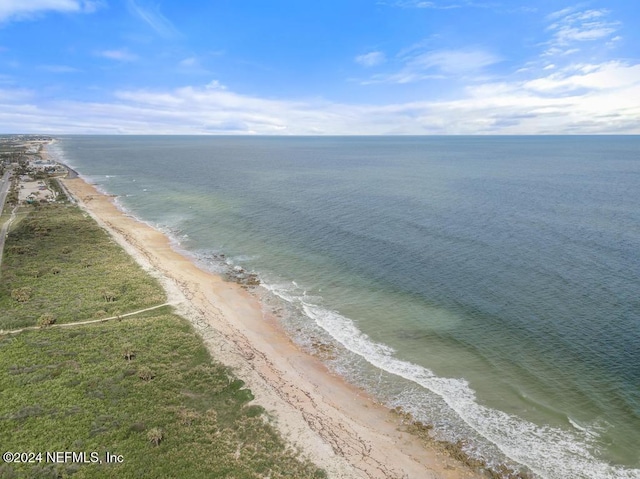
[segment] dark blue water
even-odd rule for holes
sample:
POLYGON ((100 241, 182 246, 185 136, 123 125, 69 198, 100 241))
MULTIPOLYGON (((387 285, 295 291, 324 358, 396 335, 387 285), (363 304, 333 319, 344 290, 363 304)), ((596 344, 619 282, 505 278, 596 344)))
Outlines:
POLYGON ((419 418, 434 424, 440 437, 452 440, 468 438, 469 451, 493 461, 510 461, 525 465, 543 477, 640 478, 640 137, 382 137, 312 138, 188 137, 68 137, 51 150, 110 193, 118 194, 122 207, 170 233, 203 264, 218 271, 228 267, 217 255, 224 252, 227 263, 258 271, 264 283, 262 294, 264 303, 283 311, 282 324, 310 352, 318 341, 331 345, 336 353, 328 365, 391 406, 400 405, 419 418))

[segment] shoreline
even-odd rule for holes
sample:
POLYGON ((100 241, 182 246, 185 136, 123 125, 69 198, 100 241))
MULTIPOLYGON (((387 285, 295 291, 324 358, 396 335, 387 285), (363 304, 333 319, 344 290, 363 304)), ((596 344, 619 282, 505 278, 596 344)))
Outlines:
POLYGON ((375 402, 363 392, 332 373, 316 358, 301 351, 277 324, 276 318, 263 310, 257 298, 237 284, 199 268, 192 260, 175 251, 169 238, 159 231, 119 210, 110 196, 104 194, 80 177, 61 180, 83 209, 89 213, 146 271, 158 278, 165 289, 168 301, 177 304, 176 312, 190 321, 198 332, 214 359, 232 368, 237 376, 244 381, 256 397, 255 401, 275 418, 275 423, 285 439, 301 450, 302 454, 325 470, 330 478, 434 478, 451 479, 483 477, 435 446, 425 446, 419 437, 404 431, 403 418, 375 402))

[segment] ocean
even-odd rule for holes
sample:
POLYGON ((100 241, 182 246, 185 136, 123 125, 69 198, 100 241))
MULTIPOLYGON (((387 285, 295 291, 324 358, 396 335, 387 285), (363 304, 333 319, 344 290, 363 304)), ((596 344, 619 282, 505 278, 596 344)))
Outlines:
POLYGON ((48 147, 51 155, 117 198, 120 208, 170 235, 175 245, 204 267, 223 274, 237 266, 258 274, 262 283, 256 294, 301 347, 322 357, 329 367, 391 408, 399 406, 419 420, 433 425, 437 438, 465 444, 465 451, 492 463, 525 467, 541 478, 640 478, 640 136, 422 137, 273 137, 67 136, 48 147))

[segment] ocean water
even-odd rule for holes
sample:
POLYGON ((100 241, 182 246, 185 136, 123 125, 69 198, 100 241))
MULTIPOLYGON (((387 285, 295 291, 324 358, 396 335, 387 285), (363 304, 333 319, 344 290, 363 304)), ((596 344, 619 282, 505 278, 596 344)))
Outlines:
POLYGON ((238 265, 258 273, 263 284, 258 292, 266 310, 276 313, 285 329, 301 346, 324 357, 328 366, 390 407, 401 406, 422 421, 433 424, 438 438, 465 441, 467 451, 495 464, 502 462, 523 467, 543 478, 640 478, 640 137, 127 137, 66 136, 50 147, 51 154, 109 193, 117 195, 121 208, 166 232, 204 267, 220 272, 238 265))

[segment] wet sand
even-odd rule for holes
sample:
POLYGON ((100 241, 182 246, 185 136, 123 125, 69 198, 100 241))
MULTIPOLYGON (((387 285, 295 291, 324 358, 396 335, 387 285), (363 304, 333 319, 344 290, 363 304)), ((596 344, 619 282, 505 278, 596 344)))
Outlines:
POLYGON ((367 478, 454 479, 482 477, 435 446, 425 446, 419 438, 403 431, 402 419, 371 399, 364 393, 330 372, 318 359, 301 351, 282 331, 271 313, 263 310, 258 300, 242 287, 201 269, 186 257, 172 249, 169 239, 160 232, 118 210, 111 199, 78 177, 64 180, 65 185, 81 206, 98 221, 127 252, 131 255, 151 274, 159 279, 167 291, 168 301, 176 305, 176 311, 192 323, 215 359, 233 368, 237 376, 244 381, 256 397, 255 402, 265 408, 284 436, 316 464, 326 470, 330 478, 367 478))

